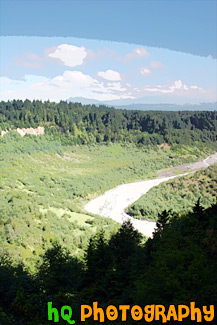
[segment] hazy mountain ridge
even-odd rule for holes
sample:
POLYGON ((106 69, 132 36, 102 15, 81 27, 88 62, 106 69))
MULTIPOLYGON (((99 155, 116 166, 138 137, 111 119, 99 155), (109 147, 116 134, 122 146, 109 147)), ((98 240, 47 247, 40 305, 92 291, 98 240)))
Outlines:
POLYGON ((158 103, 147 103, 147 98, 145 103, 145 98, 131 99, 116 100, 104 101, 100 101, 95 99, 91 99, 82 97, 71 97, 66 101, 69 102, 78 102, 84 105, 105 105, 120 109, 123 108, 123 109, 136 110, 153 110, 176 111, 183 111, 181 110, 198 111, 196 110, 202 111, 206 110, 207 111, 212 111, 217 110, 217 102, 211 102, 196 104, 189 104, 191 103, 182 104, 162 103, 156 104, 158 103))

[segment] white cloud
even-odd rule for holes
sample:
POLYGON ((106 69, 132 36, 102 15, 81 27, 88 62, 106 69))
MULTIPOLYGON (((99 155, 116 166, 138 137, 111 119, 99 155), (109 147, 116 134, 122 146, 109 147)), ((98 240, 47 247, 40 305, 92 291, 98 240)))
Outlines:
POLYGON ((188 88, 184 85, 183 85, 181 80, 178 80, 173 83, 175 84, 170 87, 171 91, 172 90, 184 88, 188 88))
POLYGON ((176 80, 171 84, 157 85, 153 85, 139 86, 139 88, 132 88, 132 95, 138 99, 141 98, 151 98, 152 103, 163 102, 167 101, 170 102, 172 97, 174 102, 181 102, 194 101, 191 103, 198 102, 209 102, 216 101, 216 92, 215 88, 201 88, 195 85, 187 85, 180 80, 176 80))
POLYGON ((31 100, 36 99, 56 101, 65 100, 71 97, 82 97, 91 98, 99 100, 111 100, 125 98, 132 98, 121 84, 120 82, 113 82, 105 83, 79 71, 64 71, 64 73, 53 78, 48 78, 37 76, 26 76, 20 80, 14 80, 4 77, 0 77, 0 88, 1 90, 0 95, 2 100, 23 99, 27 98, 31 100))
POLYGON ((120 82, 114 82, 112 83, 108 83, 107 85, 107 89, 114 91, 122 91, 120 92, 127 91, 125 90, 127 89, 122 87, 120 82))
POLYGON ((100 100, 115 100, 127 98, 138 98, 146 96, 149 97, 157 98, 162 95, 170 95, 181 98, 181 97, 186 95, 190 98, 197 98, 203 101, 216 100, 216 93, 215 89, 202 89, 195 85, 186 85, 180 80, 176 80, 173 84, 167 85, 159 85, 153 86, 149 85, 136 87, 134 85, 130 86, 120 81, 100 81, 80 71, 64 71, 64 73, 53 78, 47 78, 42 76, 28 75, 21 79, 11 79, 7 77, 0 77, 0 97, 2 100, 25 99, 27 98, 31 100, 35 99, 44 100, 48 100, 57 102, 61 100, 66 100, 71 97, 82 97, 100 100))
POLYGON ((64 44, 62 44, 58 46, 53 53, 49 53, 48 55, 49 57, 61 60, 62 62, 65 66, 74 67, 80 65, 82 65, 84 60, 87 55, 87 51, 86 51, 85 47, 79 47, 72 45, 64 44))
POLYGON ((130 53, 126 54, 125 60, 126 59, 128 61, 130 60, 143 58, 148 56, 150 55, 148 51, 145 48, 141 47, 140 48, 136 48, 130 53))
POLYGON ((173 93, 178 90, 182 91, 181 90, 187 91, 190 89, 184 84, 183 84, 181 80, 176 80, 173 85, 169 86, 158 86, 152 87, 148 86, 144 88, 145 91, 154 92, 158 92, 166 94, 169 93, 173 93))
POLYGON ((53 85, 66 88, 71 87, 73 84, 74 86, 75 87, 90 87, 98 83, 98 81, 94 79, 90 76, 83 73, 79 71, 65 71, 63 74, 55 77, 50 81, 52 85, 53 85))
POLYGON ((111 81, 117 81, 121 80, 120 73, 116 71, 112 70, 106 70, 105 72, 103 71, 98 72, 97 76, 98 74, 98 76, 103 78, 104 79, 111 81))
POLYGON ((146 67, 140 69, 140 73, 144 76, 149 76, 151 73, 150 69, 149 69, 146 67))

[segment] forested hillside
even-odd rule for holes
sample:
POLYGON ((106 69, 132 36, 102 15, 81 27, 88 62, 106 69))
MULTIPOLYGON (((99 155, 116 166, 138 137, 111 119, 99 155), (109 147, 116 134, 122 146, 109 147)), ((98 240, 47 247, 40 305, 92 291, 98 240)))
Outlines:
POLYGON ((165 142, 172 144, 191 144, 196 141, 207 142, 212 142, 216 141, 217 124, 217 111, 207 112, 208 111, 197 112, 190 112, 186 111, 174 112, 148 111, 125 110, 110 108, 103 106, 96 107, 95 105, 82 105, 78 103, 69 103, 62 101, 58 103, 25 100, 24 102, 20 100, 15 100, 8 102, 0 102, 0 127, 3 131, 9 128, 17 128, 36 127, 40 125, 47 126, 47 132, 55 134, 60 132, 65 134, 68 138, 64 138, 65 143, 78 144, 124 141, 132 142, 143 145, 150 144, 159 144, 165 142))
MULTIPOLYGON (((92 305, 93 301, 99 301, 99 307, 105 308, 111 304, 117 307, 121 304, 138 305, 142 308, 146 305, 157 304, 165 305, 166 309, 170 304, 184 304, 189 305, 189 301, 196 301, 196 307, 216 304, 217 298, 217 280, 216 276, 217 260, 217 243, 216 239, 217 225, 217 204, 204 211, 197 203, 191 212, 182 216, 175 215, 171 218, 165 212, 160 215, 154 237, 143 244, 141 235, 133 229, 129 222, 122 225, 120 229, 109 238, 105 238, 101 231, 90 240, 83 261, 76 259, 70 252, 56 243, 44 254, 42 259, 38 264, 34 275, 30 274, 22 265, 16 265, 6 256, 0 260, 0 324, 35 325, 52 323, 47 321, 47 302, 52 301, 54 306, 60 309, 64 305, 71 305, 73 312, 72 319, 76 319, 76 324, 80 324, 80 304, 87 304, 92 305)), ((128 312, 127 324, 135 324, 128 312)), ((96 324, 92 317, 86 320, 86 324, 96 324)), ((120 317, 115 322, 115 324, 122 324, 120 317)), ((183 324, 189 324, 189 319, 183 320, 183 324)), ((143 319, 139 324, 145 323, 143 319)), ((108 323, 107 318, 104 323, 108 323)))
POLYGON ((127 213, 136 218, 143 219, 157 219, 159 213, 160 213, 164 210, 172 210, 178 213, 191 210, 198 199, 203 207, 207 207, 216 202, 217 196, 217 164, 216 164, 206 169, 187 176, 182 177, 169 181, 151 189, 148 193, 135 202, 127 209, 127 213))

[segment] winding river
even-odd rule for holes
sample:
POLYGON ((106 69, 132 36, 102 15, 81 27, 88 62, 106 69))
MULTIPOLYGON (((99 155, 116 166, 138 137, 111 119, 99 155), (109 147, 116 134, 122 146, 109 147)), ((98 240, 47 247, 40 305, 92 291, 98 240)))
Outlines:
POLYGON ((87 212, 97 214, 104 217, 108 217, 120 223, 127 219, 130 219, 135 229, 136 229, 143 234, 148 237, 152 237, 152 234, 156 226, 156 223, 152 221, 140 220, 134 218, 126 214, 125 209, 130 205, 137 200, 143 195, 148 192, 151 188, 157 186, 161 183, 177 177, 187 175, 201 169, 204 169, 213 164, 217 162, 217 153, 212 155, 199 162, 185 164, 178 166, 174 167, 168 172, 159 172, 159 176, 154 179, 139 181, 134 182, 120 185, 106 192, 102 195, 92 200, 85 205, 84 208, 87 212), (174 174, 174 169, 179 170, 184 172, 179 174, 174 174))

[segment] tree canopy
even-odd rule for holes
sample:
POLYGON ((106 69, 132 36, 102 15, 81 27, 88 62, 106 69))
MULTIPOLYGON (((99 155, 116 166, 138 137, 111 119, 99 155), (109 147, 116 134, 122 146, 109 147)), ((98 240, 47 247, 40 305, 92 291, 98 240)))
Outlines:
POLYGON ((0 126, 2 130, 9 128, 18 128, 36 127, 40 125, 47 126, 47 132, 52 133, 60 132, 66 134, 69 142, 82 144, 95 142, 99 143, 104 142, 130 141, 141 145, 148 144, 158 144, 165 142, 172 144, 190 144, 196 141, 200 141, 205 142, 210 141, 215 142, 217 133, 217 111, 181 111, 177 112, 169 111, 147 111, 116 109, 101 105, 98 107, 94 105, 82 105, 79 103, 66 102, 62 101, 60 103, 48 102, 42 102, 38 100, 30 101, 14 100, 6 102, 0 102, 0 126))

